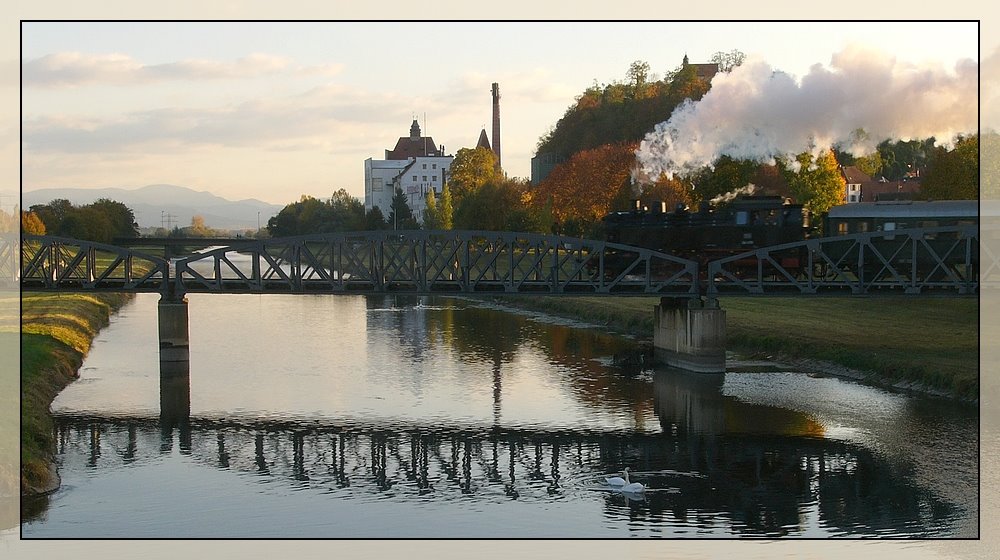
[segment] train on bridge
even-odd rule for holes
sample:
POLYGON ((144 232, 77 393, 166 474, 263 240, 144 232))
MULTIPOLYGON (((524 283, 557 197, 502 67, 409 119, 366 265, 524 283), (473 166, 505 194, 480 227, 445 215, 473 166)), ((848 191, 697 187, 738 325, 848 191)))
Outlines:
MULTIPOLYGON (((637 200, 634 210, 608 213, 603 219, 606 241, 651 249, 698 262, 703 271, 709 262, 728 258, 732 274, 737 277, 768 275, 755 251, 768 250, 770 259, 763 265, 774 277, 783 273, 794 276, 802 275, 807 267, 817 267, 819 276, 833 274, 839 264, 851 258, 858 244, 826 242, 820 262, 810 258, 809 239, 827 239, 867 234, 865 242, 881 255, 898 255, 905 238, 892 232, 921 230, 920 239, 934 249, 933 255, 945 255, 941 258, 896 259, 894 263, 917 267, 922 274, 939 267, 963 275, 967 256, 949 248, 962 235, 957 226, 977 226, 979 222, 979 203, 974 200, 952 201, 896 201, 852 203, 832 207, 828 214, 817 219, 802 205, 778 196, 744 196, 716 209, 704 202, 694 212, 683 204, 668 212, 663 204, 651 209, 642 207, 637 200)), ((605 256, 604 273, 613 276, 623 272, 612 256, 605 256)), ((876 275, 886 266, 876 258, 864 263, 869 276, 876 275)))

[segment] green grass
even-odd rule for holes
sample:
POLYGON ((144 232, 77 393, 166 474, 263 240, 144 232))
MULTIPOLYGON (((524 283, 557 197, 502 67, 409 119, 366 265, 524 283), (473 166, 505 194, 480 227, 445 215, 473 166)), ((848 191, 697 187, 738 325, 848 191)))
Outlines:
MULTIPOLYGON (((918 382, 963 399, 979 398, 979 303, 977 299, 883 298, 725 298, 721 302, 727 318, 727 347, 745 355, 778 354, 792 358, 818 359, 872 373, 871 382, 886 384, 902 381, 918 382)), ((606 325, 611 329, 647 338, 652 334, 652 310, 659 298, 554 297, 550 298, 510 298, 512 304, 573 317, 589 322, 606 325)))
POLYGON ((60 390, 73 380, 98 331, 108 323, 111 314, 132 297, 124 294, 61 294, 25 294, 21 303, 21 335, 20 339, 21 361, 21 493, 28 494, 47 488, 51 483, 49 470, 55 447, 53 422, 49 413, 50 404, 60 390))

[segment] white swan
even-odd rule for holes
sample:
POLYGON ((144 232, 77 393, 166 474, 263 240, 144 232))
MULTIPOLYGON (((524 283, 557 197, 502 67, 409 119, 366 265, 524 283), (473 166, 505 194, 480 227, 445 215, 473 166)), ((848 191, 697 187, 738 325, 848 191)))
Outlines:
POLYGON ((629 479, 629 468, 625 467, 623 471, 624 478, 620 477, 612 477, 604 479, 608 485, 614 487, 615 490, 623 493, 636 494, 643 493, 645 489, 644 484, 637 482, 631 482, 629 479))
POLYGON ((619 477, 618 476, 605 478, 606 483, 610 486, 617 487, 621 487, 625 486, 629 482, 627 481, 629 468, 625 466, 624 473, 625 478, 619 477))

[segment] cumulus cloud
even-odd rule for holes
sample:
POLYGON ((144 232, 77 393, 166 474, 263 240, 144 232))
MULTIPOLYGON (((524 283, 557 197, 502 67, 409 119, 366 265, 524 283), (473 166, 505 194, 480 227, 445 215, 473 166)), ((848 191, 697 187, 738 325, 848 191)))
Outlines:
POLYGON ((807 151, 815 153, 834 145, 857 156, 872 152, 880 141, 934 138, 948 144, 956 135, 977 131, 978 99, 978 64, 971 60, 959 61, 953 69, 904 63, 886 54, 854 45, 834 55, 829 66, 814 65, 801 80, 775 69, 760 59, 751 57, 740 67, 714 78, 711 89, 698 103, 685 103, 676 109, 669 120, 658 125, 642 142, 637 154, 636 180, 688 172, 711 164, 722 156, 765 162, 807 151))
POLYGON ((27 87, 50 88, 82 86, 96 84, 125 85, 139 85, 172 80, 239 79, 283 73, 332 75, 342 71, 343 65, 335 64, 320 66, 299 67, 287 58, 268 54, 256 53, 231 61, 200 60, 196 59, 152 65, 144 64, 127 55, 114 53, 110 54, 88 54, 76 52, 61 52, 22 62, 22 84, 27 87))

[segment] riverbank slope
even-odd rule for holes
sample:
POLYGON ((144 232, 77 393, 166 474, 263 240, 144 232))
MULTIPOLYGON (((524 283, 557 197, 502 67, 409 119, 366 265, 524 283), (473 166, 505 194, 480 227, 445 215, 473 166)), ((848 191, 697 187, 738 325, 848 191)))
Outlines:
POLYGON ((111 315, 133 297, 127 294, 99 293, 90 294, 68 293, 24 294, 21 301, 21 424, 21 477, 20 484, 22 496, 44 494, 57 488, 59 483, 52 460, 55 447, 53 424, 49 408, 56 395, 78 375, 78 371, 98 331, 109 323, 111 315))
MULTIPOLYGON (((851 377, 870 384, 950 397, 959 400, 974 402, 979 399, 979 300, 974 298, 794 298, 734 297, 720 300, 727 317, 727 348, 747 358, 761 358, 809 365, 826 373, 851 377)), ((658 298, 540 297, 504 299, 506 304, 576 319, 644 339, 651 339, 653 324, 653 307, 660 302, 658 298)))

